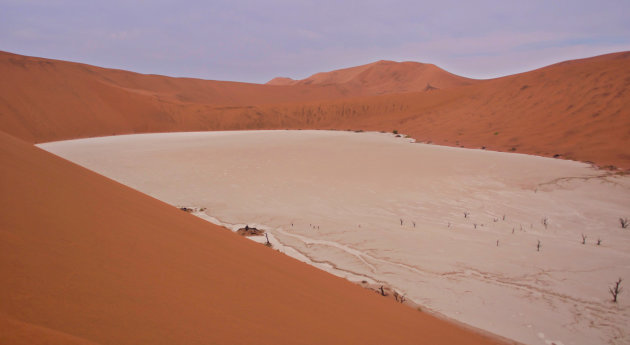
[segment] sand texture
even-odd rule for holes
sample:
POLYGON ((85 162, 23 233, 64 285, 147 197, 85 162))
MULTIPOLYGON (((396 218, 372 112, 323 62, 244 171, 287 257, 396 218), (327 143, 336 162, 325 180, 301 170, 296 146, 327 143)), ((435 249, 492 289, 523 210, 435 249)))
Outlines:
POLYGON ((41 142, 118 134, 158 132, 253 129, 343 129, 381 131, 397 130, 420 141, 450 146, 487 149, 593 162, 599 165, 630 169, 630 53, 624 52, 565 62, 525 73, 484 81, 476 81, 455 76, 430 64, 382 62, 315 75, 307 82, 290 85, 263 85, 146 75, 79 64, 0 52, 0 129, 29 142, 41 142))
MULTIPOLYGON (((579 162, 522 155, 419 144, 390 134, 319 131, 265 131, 257 132, 181 133, 107 137, 44 144, 40 147, 175 206, 206 207, 204 217, 236 230, 246 225, 267 231, 275 248, 322 269, 351 280, 390 285, 398 293, 436 313, 527 344, 627 344, 630 340, 630 300, 623 293, 618 304, 612 303, 607 288, 620 277, 630 280, 630 229, 621 229, 618 218, 630 216, 630 179, 626 176, 614 175, 579 162)), ((121 204, 127 215, 147 213, 163 217, 151 209, 129 209, 121 204)), ((258 254, 264 246, 256 244, 250 248, 235 240, 233 245, 258 254)), ((234 256, 228 251, 220 255, 222 262, 234 262, 234 256)), ((183 236, 177 230, 167 236, 183 236)), ((160 206, 160 212, 169 213, 166 207, 160 206)))

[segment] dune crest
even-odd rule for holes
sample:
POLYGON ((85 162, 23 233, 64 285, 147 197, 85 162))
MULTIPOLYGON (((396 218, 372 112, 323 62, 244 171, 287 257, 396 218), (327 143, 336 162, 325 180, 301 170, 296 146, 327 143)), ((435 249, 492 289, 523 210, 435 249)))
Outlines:
POLYGON ((446 88, 474 84, 477 80, 461 77, 448 72, 434 65, 415 62, 399 62, 383 60, 355 67, 347 68, 326 72, 317 73, 307 78, 300 80, 295 80, 288 78, 274 78, 266 84, 271 85, 341 85, 349 94, 367 96, 393 93, 426 91, 429 84, 434 88, 446 88))
POLYGON ((265 84, 270 85, 293 85, 297 83, 298 81, 291 78, 285 77, 276 77, 274 78, 265 84))

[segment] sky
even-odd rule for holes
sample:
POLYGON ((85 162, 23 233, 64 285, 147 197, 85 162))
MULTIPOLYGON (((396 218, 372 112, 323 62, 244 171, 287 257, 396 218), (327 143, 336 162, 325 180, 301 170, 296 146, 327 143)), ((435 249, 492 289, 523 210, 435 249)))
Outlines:
POLYGON ((70 0, 0 0, 0 50, 26 55, 80 62, 99 66, 170 76, 262 83, 279 76, 301 79, 315 73, 365 64, 380 60, 415 61, 435 64, 455 74, 473 78, 491 78, 527 71, 558 62, 630 49, 630 0, 568 1, 563 0, 477 1, 413 1, 401 0, 379 1, 234 0, 230 1, 110 0, 106 1, 70 0))

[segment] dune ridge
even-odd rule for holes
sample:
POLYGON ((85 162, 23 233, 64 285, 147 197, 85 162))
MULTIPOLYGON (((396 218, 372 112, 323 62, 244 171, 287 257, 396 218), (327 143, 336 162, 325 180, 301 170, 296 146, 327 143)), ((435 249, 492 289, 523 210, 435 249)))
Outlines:
POLYGON ((432 64, 413 62, 398 62, 383 60, 360 66, 318 73, 301 80, 294 80, 290 78, 274 78, 266 84, 271 85, 340 85, 356 94, 364 95, 374 95, 394 93, 426 91, 473 84, 477 80, 461 77, 448 72, 432 64))
MULTIPOLYGON (((53 60, 0 53, 0 129, 30 142, 39 142, 119 134, 183 131, 258 129, 342 129, 391 131, 395 129, 420 141, 457 146, 523 153, 593 162, 597 165, 630 169, 630 52, 623 52, 560 63, 525 73, 427 92, 392 93, 382 95, 360 96, 347 91, 343 83, 275 86, 145 75, 53 60)), ((370 69, 361 65, 346 76, 360 75, 370 69)))

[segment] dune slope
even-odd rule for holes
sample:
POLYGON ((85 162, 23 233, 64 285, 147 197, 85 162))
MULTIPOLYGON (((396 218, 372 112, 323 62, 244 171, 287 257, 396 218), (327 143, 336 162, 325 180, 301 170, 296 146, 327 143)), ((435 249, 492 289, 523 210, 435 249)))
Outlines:
POLYGON ((213 129, 209 114, 186 111, 189 104, 204 105, 215 112, 237 106, 246 107, 257 104, 312 101, 343 97, 346 91, 335 85, 319 86, 277 87, 255 84, 148 75, 63 61, 23 56, 0 51, 0 129, 30 141, 48 141, 62 138, 85 137, 123 133, 188 130, 192 128, 213 129))
MULTIPOLYGON (((312 83, 281 86, 220 82, 153 76, 38 58, 31 58, 5 53, 0 55, 0 129, 30 142, 39 142, 127 133, 253 129, 342 129, 391 131, 395 129, 416 139, 445 145, 469 147, 550 156, 592 162, 600 166, 614 166, 630 170, 630 51, 561 63, 521 74, 425 92, 392 93, 376 96, 359 96, 346 84, 356 82, 372 69, 367 65, 331 74, 315 75, 312 83)), ((395 91, 396 83, 390 85, 377 77, 366 78, 377 88, 383 87, 385 91, 395 91)))
POLYGON ((522 153, 592 162, 600 166, 610 165, 630 170, 630 53, 626 52, 567 62, 512 76, 479 82, 473 85, 429 92, 387 95, 302 104, 262 106, 240 112, 268 114, 267 118, 283 119, 275 126, 290 123, 296 128, 309 128, 383 130, 388 131, 397 130, 418 140, 445 145, 475 148, 485 147, 492 150, 522 153))
POLYGON ((64 343, 99 344, 167 344, 171 343, 290 344, 358 343, 373 344, 489 344, 495 341, 379 297, 368 291, 255 243, 38 149, 7 134, 0 133, 0 272, 3 279, 0 289, 0 344, 64 343))

